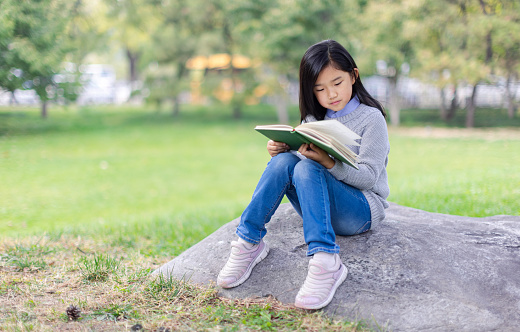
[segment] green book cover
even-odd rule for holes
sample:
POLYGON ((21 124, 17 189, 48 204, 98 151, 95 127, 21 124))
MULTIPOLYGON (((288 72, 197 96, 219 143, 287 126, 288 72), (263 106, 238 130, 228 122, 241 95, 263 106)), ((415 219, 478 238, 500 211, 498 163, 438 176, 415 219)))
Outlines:
POLYGON ((306 143, 310 143, 310 141, 296 131, 268 130, 270 129, 254 129, 274 141, 283 142, 289 145, 291 150, 297 150, 302 144, 306 143))
POLYGON ((255 128, 255 130, 274 141, 283 142, 289 145, 291 150, 298 150, 301 145, 305 143, 312 143, 319 147, 330 155, 339 160, 357 169, 359 168, 353 162, 349 160, 339 153, 333 148, 317 140, 308 137, 296 131, 292 130, 282 130, 259 128, 255 128))

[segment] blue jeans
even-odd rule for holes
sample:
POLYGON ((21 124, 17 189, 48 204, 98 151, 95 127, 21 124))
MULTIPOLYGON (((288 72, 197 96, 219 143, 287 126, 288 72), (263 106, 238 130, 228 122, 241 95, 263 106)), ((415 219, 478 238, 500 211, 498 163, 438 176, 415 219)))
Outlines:
POLYGON ((239 237, 251 243, 259 243, 266 233, 265 225, 269 222, 285 194, 294 208, 303 220, 303 229, 305 241, 308 245, 307 255, 312 255, 320 251, 331 253, 339 253, 339 247, 334 240, 336 235, 346 236, 358 234, 368 231, 371 226, 371 215, 369 205, 361 191, 334 178, 327 169, 320 164, 309 159, 302 160, 297 156, 290 153, 281 153, 272 158, 268 164, 255 190, 251 201, 241 216, 240 222, 236 232, 239 237))

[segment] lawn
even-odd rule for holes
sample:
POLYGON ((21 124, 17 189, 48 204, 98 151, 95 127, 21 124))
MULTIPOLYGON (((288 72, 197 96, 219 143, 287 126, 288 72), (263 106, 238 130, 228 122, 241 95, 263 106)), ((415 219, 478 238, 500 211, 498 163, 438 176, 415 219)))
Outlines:
POLYGON ((434 212, 479 217, 495 215, 520 215, 520 209, 520 152, 520 136, 514 140, 491 140, 475 138, 417 138, 400 135, 397 130, 391 137, 391 152, 388 170, 391 189, 390 200, 399 204, 434 212))
MULTIPOLYGON (((49 120, 41 121, 35 111, 0 111, 0 203, 0 234, 11 236, 46 231, 76 231, 105 226, 158 223, 189 224, 206 234, 226 222, 238 216, 249 200, 255 185, 268 158, 265 148, 265 138, 251 130, 254 124, 276 122, 273 110, 257 108, 248 110, 246 119, 238 121, 230 119, 225 110, 189 109, 177 119, 166 113, 135 109, 95 110, 56 110, 49 120)), ((519 190, 515 184, 519 183, 520 139, 487 140, 486 135, 461 138, 410 137, 401 134, 399 130, 392 130, 390 162, 388 167, 391 190, 390 201, 434 212, 474 216, 520 213, 519 190)))
POLYGON ((76 115, 58 114, 45 126, 37 127, 39 119, 32 119, 33 113, 19 120, 15 115, 4 115, 4 134, 0 142, 2 161, 0 165, 0 194, 2 205, 0 212, 0 233, 7 235, 26 234, 40 231, 89 229, 94 226, 158 222, 187 222, 193 225, 192 220, 198 220, 195 227, 204 227, 209 223, 212 229, 237 215, 250 196, 259 173, 267 161, 262 138, 251 134, 250 123, 199 118, 189 115, 180 119, 173 119, 167 114, 149 112, 109 113, 82 112, 76 115), (68 127, 58 122, 70 121, 69 117, 76 117, 68 127), (25 124, 25 130, 18 129, 25 124))
MULTIPOLYGON (((231 302, 218 298, 214 289, 201 290, 170 280, 148 280, 149 272, 196 243, 223 224, 239 216, 249 199, 268 158, 265 148, 266 139, 252 130, 255 125, 277 122, 273 108, 260 106, 247 108, 243 120, 233 120, 225 108, 185 107, 178 118, 152 109, 132 108, 112 108, 52 109, 49 119, 42 121, 34 109, 0 109, 0 290, 0 324, 19 330, 56 328, 69 320, 64 311, 69 304, 79 305, 83 311, 84 325, 71 325, 80 330, 86 326, 99 329, 108 326, 127 327, 140 321, 150 329, 168 325, 178 329, 187 318, 188 329, 241 326, 246 329, 296 329, 355 330, 363 329, 363 324, 331 321, 315 313, 304 313, 271 301, 256 303, 231 302), (254 316, 247 316, 251 305, 256 310, 254 316)), ((390 129, 391 152, 388 169, 391 189, 390 201, 433 212, 475 216, 506 214, 520 215, 520 153, 520 136, 517 129, 509 129, 512 135, 494 135, 496 130, 461 131, 460 136, 454 128, 437 135, 431 123, 418 127, 414 117, 434 119, 431 113, 405 111, 403 123, 413 124, 415 128, 390 129)), ((482 111, 477 123, 486 123, 482 111)))

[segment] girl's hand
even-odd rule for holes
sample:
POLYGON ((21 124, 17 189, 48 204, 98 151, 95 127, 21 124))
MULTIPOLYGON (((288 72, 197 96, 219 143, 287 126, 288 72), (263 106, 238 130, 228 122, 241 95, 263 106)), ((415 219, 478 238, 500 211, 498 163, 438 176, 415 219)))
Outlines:
POLYGON ((286 143, 278 142, 271 140, 269 140, 267 144, 267 148, 268 152, 272 158, 273 157, 277 155, 277 154, 289 151, 289 147, 286 143))
POLYGON ((311 143, 312 144, 302 144, 299 149, 298 152, 304 156, 319 163, 328 169, 330 169, 335 166, 335 161, 323 150, 317 146, 311 143))

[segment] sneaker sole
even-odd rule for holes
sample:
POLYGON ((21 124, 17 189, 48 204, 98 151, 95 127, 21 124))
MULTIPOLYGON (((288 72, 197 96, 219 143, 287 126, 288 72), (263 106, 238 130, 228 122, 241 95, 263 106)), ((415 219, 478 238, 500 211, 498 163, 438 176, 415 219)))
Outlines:
POLYGON ((248 268, 242 277, 233 283, 230 284, 226 286, 220 286, 223 288, 233 288, 240 285, 246 281, 249 277, 251 273, 253 268, 267 256, 269 252, 269 248, 268 248, 267 244, 264 243, 264 248, 261 253, 257 256, 255 260, 252 261, 248 267, 248 268))
POLYGON ((320 309, 328 305, 332 300, 338 287, 343 283, 346 278, 348 274, 348 270, 346 266, 342 264, 343 271, 340 277, 333 286, 331 291, 328 297, 322 302, 318 304, 312 305, 306 305, 295 303, 295 306, 299 308, 305 309, 312 310, 320 309))

